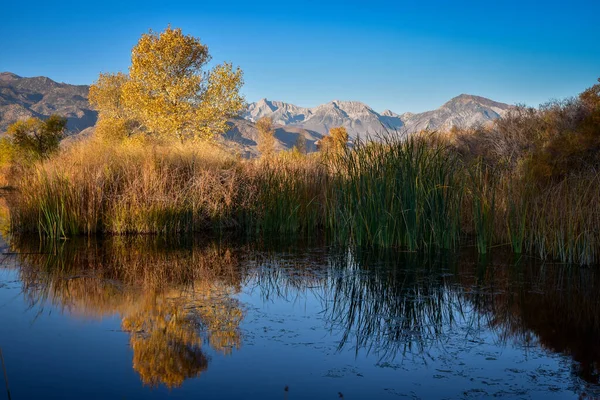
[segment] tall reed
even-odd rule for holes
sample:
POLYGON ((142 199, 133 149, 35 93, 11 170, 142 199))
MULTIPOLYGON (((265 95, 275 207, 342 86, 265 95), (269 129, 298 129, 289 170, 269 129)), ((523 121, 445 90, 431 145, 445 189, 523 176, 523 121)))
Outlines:
POLYGON ((584 264, 588 265, 599 262, 600 234, 600 211, 597 207, 600 203, 600 175, 584 176, 573 175, 566 178, 557 183, 546 188, 532 199, 531 211, 528 219, 530 233, 527 237, 529 251, 537 251, 540 257, 556 259, 565 263, 584 264))
POLYGON ((480 162, 476 164, 469 170, 470 180, 470 196, 473 212, 473 219, 477 249, 480 254, 487 254, 494 241, 495 215, 496 211, 496 184, 494 176, 485 165, 480 162))
POLYGON ((165 236, 211 230, 233 230, 250 235, 265 233, 312 236, 319 231, 336 243, 383 248, 401 248, 412 252, 454 249, 473 238, 479 254, 488 254, 493 246, 509 245, 517 255, 524 252, 569 263, 592 264, 600 262, 600 190, 600 176, 590 172, 571 174, 558 181, 543 184, 513 170, 494 167, 481 159, 469 161, 447 141, 437 136, 420 135, 406 138, 388 136, 377 142, 356 142, 352 148, 331 150, 327 153, 306 155, 282 152, 266 159, 244 160, 213 144, 130 141, 110 145, 93 139, 72 145, 51 159, 35 164, 13 184, 17 189, 8 199, 12 233, 34 232, 52 238, 103 233, 118 234, 159 234, 165 236))
POLYGON ((325 193, 328 183, 328 175, 326 167, 320 161, 318 157, 307 157, 292 153, 283 153, 255 163, 248 163, 245 170, 250 183, 245 192, 247 207, 240 208, 241 219, 249 232, 291 233, 314 233, 314 230, 323 228, 325 215, 325 193))
POLYGON ((11 215, 13 230, 20 232, 35 232, 52 237, 71 236, 81 234, 93 234, 102 232, 119 234, 132 233, 159 233, 190 232, 211 227, 227 226, 232 223, 232 211, 243 185, 239 181, 238 165, 234 157, 212 146, 185 146, 177 144, 134 143, 111 146, 95 140, 72 146, 54 159, 36 165, 29 173, 21 178, 18 194, 11 203, 11 215))
POLYGON ((463 182, 460 161, 442 144, 428 142, 422 138, 394 139, 389 138, 380 143, 357 142, 353 149, 336 155, 332 160, 338 175, 334 180, 333 192, 329 202, 330 220, 329 226, 339 242, 352 241, 359 245, 386 247, 404 247, 411 251, 428 248, 454 248, 458 245, 460 230, 460 210, 463 182))

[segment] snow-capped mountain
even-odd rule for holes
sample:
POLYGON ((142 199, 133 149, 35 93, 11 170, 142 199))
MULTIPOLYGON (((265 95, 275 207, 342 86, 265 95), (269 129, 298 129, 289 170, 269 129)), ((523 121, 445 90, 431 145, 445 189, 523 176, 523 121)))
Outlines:
POLYGON ((334 101, 312 108, 299 107, 292 104, 264 99, 250 104, 247 111, 243 116, 247 120, 255 122, 262 117, 267 116, 272 117, 275 124, 286 126, 294 126, 321 134, 327 134, 330 128, 340 126, 346 127, 351 137, 362 137, 373 136, 392 131, 398 131, 404 133, 413 133, 424 129, 435 130, 446 130, 454 126, 467 127, 484 124, 502 116, 511 106, 477 96, 463 94, 452 99, 436 110, 419 113, 410 113, 398 114, 388 110, 379 113, 363 103, 355 101, 334 101))

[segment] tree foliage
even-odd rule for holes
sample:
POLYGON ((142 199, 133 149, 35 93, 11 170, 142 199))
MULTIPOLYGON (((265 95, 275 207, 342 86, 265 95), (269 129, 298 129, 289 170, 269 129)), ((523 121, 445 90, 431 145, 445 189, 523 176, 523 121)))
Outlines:
POLYGON ((7 128, 8 141, 7 146, 12 147, 13 154, 18 157, 38 159, 45 158, 57 150, 58 150, 60 141, 63 137, 66 130, 67 119, 57 115, 52 115, 45 121, 38 118, 30 118, 26 120, 17 121, 7 128))
POLYGON ((529 176, 541 184, 563 179, 569 175, 600 170, 600 82, 581 93, 578 97, 559 101, 553 101, 543 105, 538 109, 522 106, 514 107, 503 117, 494 121, 490 126, 467 129, 456 128, 452 134, 459 149, 467 160, 480 158, 493 167, 514 172, 521 176, 529 176))
POLYGON ((596 84, 583 92, 577 98, 562 104, 551 103, 551 107, 543 110, 542 118, 545 123, 543 141, 542 145, 534 148, 530 158, 531 167, 537 174, 549 179, 561 178, 573 173, 592 170, 600 171, 600 84, 596 84))
POLYGON ((337 152, 341 151, 346 148, 349 136, 345 127, 337 127, 329 129, 329 135, 324 136, 320 141, 319 145, 319 149, 323 152, 337 152))
POLYGON ((107 73, 105 74, 101 73, 97 81, 90 87, 89 94, 89 99, 90 103, 95 109, 99 111, 101 117, 106 118, 126 118, 128 117, 123 98, 123 87, 129 79, 129 76, 120 72, 115 74, 107 73))
POLYGON ((258 131, 258 149, 262 157, 267 158, 271 158, 275 151, 275 136, 274 138, 275 131, 271 117, 263 117, 256 122, 256 126, 258 131))
POLYGON ((175 137, 181 140, 198 137, 208 138, 228 130, 227 119, 236 115, 244 108, 245 100, 239 92, 243 82, 242 71, 228 63, 218 65, 209 70, 204 70, 211 59, 207 46, 201 43, 199 39, 183 34, 181 30, 169 27, 161 33, 150 32, 143 35, 133 49, 129 74, 101 74, 98 80, 90 89, 90 100, 99 112, 99 122, 106 121, 104 133, 111 137, 109 120, 120 127, 119 132, 111 136, 120 136, 123 129, 131 131, 137 129, 148 134, 164 137, 175 137))
POLYGON ((123 94, 123 86, 129 79, 128 75, 119 72, 115 74, 101 74, 95 84, 90 87, 89 96, 90 105, 99 111, 99 118, 95 128, 95 134, 103 139, 108 141, 121 140, 135 132, 135 127, 137 127, 130 112, 124 103, 123 94))

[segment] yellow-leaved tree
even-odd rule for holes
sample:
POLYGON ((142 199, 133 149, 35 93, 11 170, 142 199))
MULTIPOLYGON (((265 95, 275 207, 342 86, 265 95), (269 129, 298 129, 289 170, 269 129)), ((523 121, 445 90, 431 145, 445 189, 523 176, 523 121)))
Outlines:
POLYGON ((133 120, 132 112, 128 110, 124 103, 123 94, 123 86, 129 79, 128 75, 119 72, 115 74, 101 74, 96 82, 90 87, 89 96, 90 103, 95 109, 99 111, 99 117, 95 129, 96 134, 104 139, 110 139, 119 140, 132 134, 136 125, 133 120))
POLYGON ((273 126, 273 120, 269 117, 261 117, 256 123, 258 134, 257 146, 260 153, 263 158, 268 159, 274 155, 275 151, 275 130, 273 126))
POLYGON ((90 89, 90 100, 99 112, 99 125, 100 131, 109 125, 130 133, 134 128, 149 134, 167 138, 175 137, 181 140, 189 138, 208 138, 228 130, 227 119, 239 114, 245 106, 245 101, 240 92, 243 81, 242 71, 228 63, 218 65, 209 70, 205 69, 211 58, 207 46, 201 43, 199 39, 182 33, 181 29, 169 27, 161 33, 150 32, 143 35, 132 51, 132 59, 128 74, 101 74, 98 80, 90 89))
POLYGON ((44 120, 33 117, 26 120, 20 120, 9 126, 7 130, 6 145, 11 148, 13 155, 19 158, 36 160, 46 158, 59 149, 59 144, 66 131, 67 122, 67 118, 55 114, 44 120))
POLYGON ((329 130, 329 135, 324 136, 320 141, 319 148, 322 151, 326 153, 329 152, 340 152, 344 150, 347 146, 349 136, 345 127, 334 127, 329 130))

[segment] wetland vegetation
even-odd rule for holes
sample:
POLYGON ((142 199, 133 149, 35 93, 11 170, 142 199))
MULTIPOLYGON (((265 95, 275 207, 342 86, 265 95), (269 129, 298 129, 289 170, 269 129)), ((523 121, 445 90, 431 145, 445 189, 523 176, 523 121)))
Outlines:
POLYGON ((34 233, 55 239, 102 234, 151 234, 166 235, 232 231, 241 235, 290 234, 301 236, 324 234, 330 243, 431 252, 474 246, 484 256, 494 247, 508 245, 514 252, 572 264, 590 265, 600 263, 600 174, 600 83, 567 101, 550 103, 538 109, 517 106, 488 126, 406 136, 399 132, 365 140, 355 139, 350 147, 345 128, 335 128, 320 142, 320 152, 309 154, 299 150, 275 152, 272 122, 267 119, 257 122, 262 158, 242 159, 214 138, 227 128, 226 119, 239 113, 245 101, 239 94, 243 73, 226 63, 207 70, 208 50, 199 40, 169 27, 164 32, 144 34, 133 50, 129 74, 102 74, 90 90, 90 100, 100 113, 94 135, 57 147, 57 137, 65 122, 56 117, 44 123, 31 121, 14 125, 0 147, 6 184, 15 190, 8 199, 12 234, 34 233))
POLYGON ((0 399, 312 399, 464 399, 496 397, 530 399, 600 399, 600 83, 592 73, 600 64, 598 8, 588 4, 547 4, 507 2, 491 11, 486 2, 461 8, 455 4, 360 3, 187 2, 183 10, 170 2, 114 4, 47 2, 35 4, 3 3, 1 66, 18 73, 0 71, 0 383, 0 399), (191 31, 171 26, 132 37, 132 28, 162 24, 168 17, 191 31), (505 104, 520 99, 535 104, 553 94, 574 96, 535 106, 505 104), (466 92, 436 108, 448 94, 466 92), (213 48, 189 33, 207 35, 213 48))

